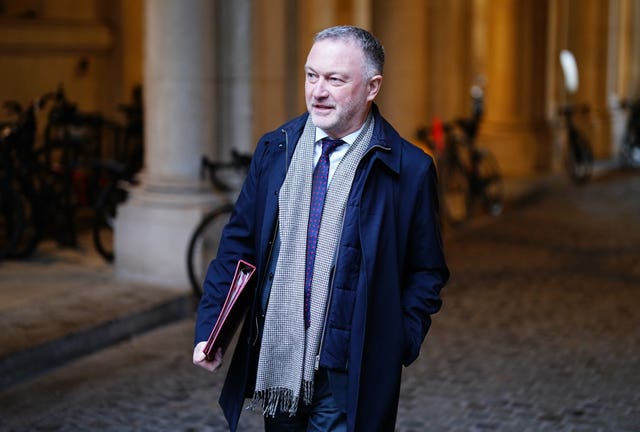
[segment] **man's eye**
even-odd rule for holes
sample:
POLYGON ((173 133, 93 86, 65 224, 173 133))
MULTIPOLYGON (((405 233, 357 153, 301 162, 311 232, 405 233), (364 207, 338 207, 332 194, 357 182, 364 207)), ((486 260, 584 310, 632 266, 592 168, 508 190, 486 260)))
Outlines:
POLYGON ((310 82, 316 82, 318 78, 316 74, 311 73, 307 73, 307 80, 310 82))
POLYGON ((344 82, 345 81, 340 78, 336 77, 332 77, 328 80, 334 85, 340 85, 344 83, 344 82))

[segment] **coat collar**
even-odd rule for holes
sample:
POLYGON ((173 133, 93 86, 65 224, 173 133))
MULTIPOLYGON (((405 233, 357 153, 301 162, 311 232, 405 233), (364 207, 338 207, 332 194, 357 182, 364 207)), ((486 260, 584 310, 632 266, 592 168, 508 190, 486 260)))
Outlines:
POLYGON ((395 173, 400 173, 401 157, 401 143, 402 139, 395 129, 383 118, 379 111, 378 106, 374 103, 372 107, 375 122, 374 131, 369 147, 368 152, 374 151, 373 158, 379 160, 395 173))

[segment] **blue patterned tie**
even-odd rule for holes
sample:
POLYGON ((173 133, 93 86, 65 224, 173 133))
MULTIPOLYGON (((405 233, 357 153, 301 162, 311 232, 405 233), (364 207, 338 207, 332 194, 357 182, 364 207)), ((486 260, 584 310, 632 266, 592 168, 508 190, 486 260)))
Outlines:
POLYGON ((322 154, 316 165, 313 176, 307 235, 306 258, 304 295, 304 312, 305 328, 310 327, 310 314, 311 292, 314 265, 315 261, 318 236, 324 203, 328 183, 329 163, 329 156, 336 148, 344 143, 342 140, 333 140, 327 137, 322 140, 322 154))

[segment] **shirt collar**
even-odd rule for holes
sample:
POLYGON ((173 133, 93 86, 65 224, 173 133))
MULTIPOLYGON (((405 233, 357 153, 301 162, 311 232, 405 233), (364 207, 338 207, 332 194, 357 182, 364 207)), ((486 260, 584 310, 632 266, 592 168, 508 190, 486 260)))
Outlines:
MULTIPOLYGON (((349 146, 353 144, 364 127, 366 121, 359 129, 351 133, 346 136, 341 138, 349 146)), ((315 142, 316 144, 323 139, 329 135, 321 129, 317 127, 315 129, 315 142)))

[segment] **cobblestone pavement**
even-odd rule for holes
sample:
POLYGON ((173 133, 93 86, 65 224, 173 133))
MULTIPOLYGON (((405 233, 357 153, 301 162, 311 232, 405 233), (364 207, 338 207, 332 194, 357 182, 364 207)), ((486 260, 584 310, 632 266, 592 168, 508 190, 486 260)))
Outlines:
MULTIPOLYGON (((482 219, 447 238, 447 252, 453 276, 444 293, 444 310, 437 314, 419 359, 404 372, 397 431, 520 431, 591 431, 640 432, 640 186, 639 175, 617 174, 576 189, 560 182, 552 190, 521 207, 508 209, 499 219, 482 219)), ((217 401, 224 373, 210 374, 191 365, 192 319, 186 319, 71 363, 39 378, 11 388, 0 394, 0 431, 221 431, 226 430, 217 401)), ((247 411, 241 418, 240 431, 261 431, 261 415, 247 411)))

